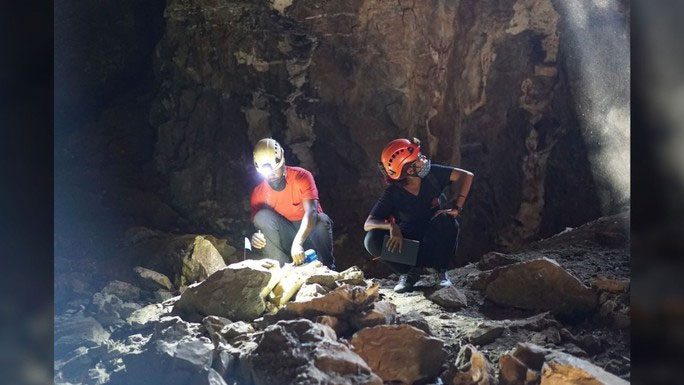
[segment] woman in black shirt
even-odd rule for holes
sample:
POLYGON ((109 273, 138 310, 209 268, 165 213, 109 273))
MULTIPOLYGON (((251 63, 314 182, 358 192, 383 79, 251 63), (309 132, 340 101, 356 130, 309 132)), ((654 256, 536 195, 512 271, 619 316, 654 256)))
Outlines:
MULTIPOLYGON (((366 248, 371 255, 378 257, 382 251, 384 235, 389 235, 387 247, 389 251, 401 251, 404 238, 420 241, 417 262, 417 267, 432 267, 438 269, 442 287, 451 284, 446 274, 449 259, 453 257, 457 249, 459 225, 456 219, 461 212, 472 182, 473 174, 465 170, 431 163, 420 151, 420 142, 414 137, 413 140, 397 139, 390 142, 383 151, 379 165, 386 178, 388 186, 376 203, 364 225, 364 229, 367 233, 364 242, 366 248), (448 185, 457 182, 461 186, 451 208, 445 209, 440 208, 442 192, 448 185)), ((412 266, 393 262, 383 261, 401 276, 394 289, 397 293, 411 290, 418 277, 418 270, 412 266)))

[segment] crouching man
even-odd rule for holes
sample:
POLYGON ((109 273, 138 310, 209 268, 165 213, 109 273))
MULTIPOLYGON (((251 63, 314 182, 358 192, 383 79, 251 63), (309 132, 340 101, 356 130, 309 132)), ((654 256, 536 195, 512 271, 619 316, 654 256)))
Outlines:
POLYGON ((283 263, 301 264, 305 259, 304 251, 310 248, 315 250, 320 261, 329 268, 335 269, 332 245, 332 220, 323 212, 319 202, 318 192, 312 173, 300 167, 285 166, 283 147, 273 138, 261 139, 256 145, 253 154, 254 165, 264 179, 252 192, 250 204, 252 221, 257 231, 251 238, 252 247, 262 249, 263 257, 277 260, 283 263))

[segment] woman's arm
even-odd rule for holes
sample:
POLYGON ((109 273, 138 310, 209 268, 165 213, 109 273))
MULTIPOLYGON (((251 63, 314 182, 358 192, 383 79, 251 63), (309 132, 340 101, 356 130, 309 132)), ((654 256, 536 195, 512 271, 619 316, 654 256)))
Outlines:
POLYGON ((369 215, 364 224, 364 231, 369 231, 374 229, 387 230, 389 231, 391 228, 391 222, 388 220, 375 218, 369 215))
POLYGON ((474 176, 474 174, 466 170, 455 168, 451 171, 450 180, 453 184, 460 184, 460 188, 457 194, 454 199, 453 208, 458 210, 460 212, 465 202, 470 190, 474 176))

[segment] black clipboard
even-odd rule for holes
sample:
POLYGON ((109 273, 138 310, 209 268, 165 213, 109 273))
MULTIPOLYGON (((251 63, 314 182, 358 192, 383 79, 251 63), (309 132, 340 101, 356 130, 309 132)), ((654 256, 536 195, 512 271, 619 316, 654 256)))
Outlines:
POLYGON ((420 242, 418 241, 404 238, 401 252, 396 251, 390 252, 387 248, 387 244, 390 237, 385 234, 383 242, 383 246, 380 258, 381 260, 415 266, 416 266, 418 253, 420 242))

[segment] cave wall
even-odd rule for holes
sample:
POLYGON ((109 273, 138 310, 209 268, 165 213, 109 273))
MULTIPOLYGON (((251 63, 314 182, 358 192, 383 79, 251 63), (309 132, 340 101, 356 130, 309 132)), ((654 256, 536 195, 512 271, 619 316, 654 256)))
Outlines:
MULTIPOLYGON (((335 242, 340 268, 364 262, 362 224, 383 186, 375 164, 384 143, 397 137, 419 136, 434 162, 462 167, 476 173, 475 181, 462 220, 460 259, 470 260, 493 248, 514 249, 535 239, 587 221, 617 208, 604 203, 597 184, 590 149, 602 147, 601 137, 586 145, 588 127, 578 116, 575 99, 582 94, 583 72, 577 70, 578 42, 567 37, 578 27, 568 22, 570 10, 549 0, 440 0, 425 2, 356 0, 327 2, 309 0, 267 1, 168 0, 164 15, 167 27, 154 53, 155 95, 149 115, 150 124, 158 130, 153 165, 166 182, 162 192, 167 202, 188 221, 188 231, 212 232, 238 243, 249 233, 248 196, 258 180, 251 163, 251 147, 260 138, 271 135, 285 145, 287 164, 309 168, 316 177, 322 204, 335 223, 335 242)), ((624 23, 626 10, 623 6, 588 10, 611 15, 612 23, 624 23)))

